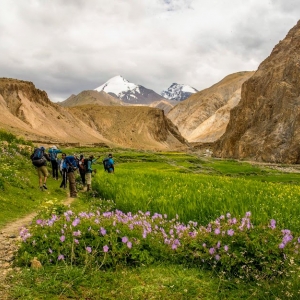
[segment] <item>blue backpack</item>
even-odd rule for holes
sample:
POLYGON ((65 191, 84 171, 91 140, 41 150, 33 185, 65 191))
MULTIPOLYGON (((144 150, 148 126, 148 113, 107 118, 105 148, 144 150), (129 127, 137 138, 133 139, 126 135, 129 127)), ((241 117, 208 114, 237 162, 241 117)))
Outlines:
POLYGON ((33 155, 32 156, 32 162, 34 166, 38 167, 43 166, 46 161, 46 158, 44 156, 44 150, 41 148, 36 148, 34 151, 33 155))
POLYGON ((105 158, 103 161, 104 170, 107 171, 109 171, 110 168, 112 168, 112 164, 110 163, 110 159, 109 158, 105 158))
POLYGON ((57 153, 55 151, 51 151, 50 154, 50 159, 52 160, 56 160, 57 158, 57 153))

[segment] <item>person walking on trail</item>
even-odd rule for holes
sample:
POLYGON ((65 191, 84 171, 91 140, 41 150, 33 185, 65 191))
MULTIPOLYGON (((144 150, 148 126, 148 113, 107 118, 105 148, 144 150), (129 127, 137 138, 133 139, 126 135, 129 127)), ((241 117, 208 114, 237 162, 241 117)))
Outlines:
POLYGON ((75 177, 75 173, 78 168, 78 164, 77 162, 76 155, 68 155, 70 156, 66 156, 64 160, 63 166, 66 170, 69 183, 70 197, 75 198, 77 197, 77 193, 75 177))
POLYGON ((62 153, 62 157, 60 161, 59 169, 62 175, 62 181, 60 185, 60 188, 64 188, 64 190, 67 186, 67 170, 68 169, 64 168, 64 161, 66 157, 66 153, 62 153))
POLYGON ((79 163, 78 161, 79 167, 79 171, 81 179, 83 186, 87 185, 86 184, 85 176, 86 172, 85 166, 84 163, 84 155, 81 154, 79 158, 79 163))
POLYGON ((39 187, 41 191, 44 191, 44 189, 48 189, 46 184, 47 182, 48 172, 47 165, 47 161, 50 161, 50 158, 46 152, 45 154, 45 149, 42 145, 41 147, 35 149, 31 156, 30 157, 34 166, 37 168, 37 171, 39 179, 39 187))
POLYGON ((57 149, 57 147, 56 146, 52 146, 48 151, 51 161, 52 171, 52 175, 55 180, 58 180, 58 169, 57 154, 62 152, 61 150, 57 149))
POLYGON ((85 178, 87 186, 87 191, 91 190, 92 178, 92 174, 93 170, 95 172, 97 171, 92 169, 92 164, 96 162, 100 157, 100 156, 96 158, 95 159, 93 155, 91 155, 88 160, 85 161, 86 169, 86 171, 85 178))
POLYGON ((113 155, 110 153, 107 158, 106 157, 103 161, 104 170, 108 172, 109 173, 114 173, 114 165, 115 163, 113 159, 113 155))

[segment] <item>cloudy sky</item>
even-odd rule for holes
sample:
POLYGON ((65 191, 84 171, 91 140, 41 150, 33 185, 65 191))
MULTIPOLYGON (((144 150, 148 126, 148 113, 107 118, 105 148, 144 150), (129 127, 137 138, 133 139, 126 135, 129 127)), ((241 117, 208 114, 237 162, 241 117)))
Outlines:
POLYGON ((300 0, 109 0, 1 0, 0 19, 0 77, 9 77, 33 82, 38 89, 45 90, 52 101, 61 101, 84 90, 94 89, 104 83, 113 76, 121 75, 131 82, 142 85, 159 93, 174 82, 191 85, 199 90, 209 87, 231 73, 248 70, 256 70, 258 66, 270 53, 275 46, 299 20, 300 0))

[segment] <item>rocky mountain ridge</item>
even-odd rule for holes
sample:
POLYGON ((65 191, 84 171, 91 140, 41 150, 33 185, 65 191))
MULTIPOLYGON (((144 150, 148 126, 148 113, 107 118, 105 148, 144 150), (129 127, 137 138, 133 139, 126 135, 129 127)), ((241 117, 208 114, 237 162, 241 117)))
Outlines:
POLYGON ((290 163, 300 163, 300 58, 300 20, 295 27, 291 29, 285 38, 276 45, 269 56, 260 65, 258 69, 253 76, 242 85, 241 100, 237 106, 231 110, 230 116, 230 120, 225 133, 217 142, 214 148, 214 155, 218 157, 227 157, 271 162, 290 163))
POLYGON ((0 78, 0 128, 1 128, 30 140, 45 144, 58 143, 102 144, 112 147, 129 147, 143 149, 163 150, 186 147, 185 141, 176 131, 176 127, 168 120, 165 117, 161 110, 148 107, 131 107, 130 110, 124 110, 124 106, 111 106, 89 105, 73 108, 66 108, 51 102, 48 97, 46 92, 36 89, 33 83, 14 79, 4 78, 0 78), (129 133, 136 129, 135 124, 131 122, 134 116, 140 118, 139 123, 138 139, 134 139, 129 133), (153 120, 147 116, 155 116, 155 122, 160 125, 159 131, 153 124, 153 120), (112 113, 118 110, 118 114, 112 113))
POLYGON ((197 92, 198 92, 198 90, 190 86, 183 84, 174 83, 170 85, 170 86, 167 90, 163 90, 161 93, 161 96, 165 98, 170 100, 181 101, 185 100, 193 94, 197 92))
POLYGON ((57 103, 60 105, 64 107, 70 107, 74 106, 90 104, 107 105, 123 105, 123 102, 117 98, 110 95, 102 91, 98 92, 94 90, 88 90, 80 92, 78 95, 72 95, 64 101, 57 103))

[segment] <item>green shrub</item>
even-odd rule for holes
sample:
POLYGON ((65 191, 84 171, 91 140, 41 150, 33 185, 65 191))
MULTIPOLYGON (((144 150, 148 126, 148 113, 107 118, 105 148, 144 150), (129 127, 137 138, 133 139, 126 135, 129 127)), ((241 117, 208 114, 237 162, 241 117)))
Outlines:
POLYGON ((299 240, 293 237, 290 231, 277 229, 273 220, 269 225, 253 227, 249 213, 239 221, 229 215, 223 216, 203 227, 194 222, 183 224, 176 218, 168 220, 166 215, 144 213, 140 212, 136 214, 124 213, 118 210, 111 212, 84 212, 77 214, 69 210, 60 215, 53 215, 47 219, 36 219, 35 223, 30 229, 22 228, 21 235, 23 241, 16 260, 17 265, 30 265, 31 260, 36 256, 44 265, 62 263, 70 265, 108 267, 115 267, 119 265, 148 265, 154 262, 169 262, 207 269, 213 269, 230 276, 248 279, 260 279, 264 277, 272 277, 284 274, 294 267, 294 263, 298 258, 299 240))

